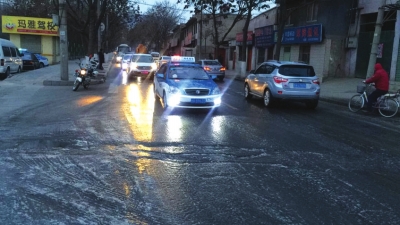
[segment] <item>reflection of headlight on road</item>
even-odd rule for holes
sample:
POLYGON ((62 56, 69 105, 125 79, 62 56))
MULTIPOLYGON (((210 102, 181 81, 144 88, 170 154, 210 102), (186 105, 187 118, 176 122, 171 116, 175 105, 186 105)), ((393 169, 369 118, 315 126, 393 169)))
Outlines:
POLYGON ((179 104, 180 102, 181 97, 180 94, 175 94, 171 95, 169 99, 167 100, 169 100, 168 104, 172 106, 175 106, 179 104))
POLYGON ((213 95, 220 94, 220 91, 218 87, 217 87, 213 89, 212 94, 213 95))
POLYGON ((220 105, 222 101, 220 97, 215 99, 214 100, 214 105, 220 105))

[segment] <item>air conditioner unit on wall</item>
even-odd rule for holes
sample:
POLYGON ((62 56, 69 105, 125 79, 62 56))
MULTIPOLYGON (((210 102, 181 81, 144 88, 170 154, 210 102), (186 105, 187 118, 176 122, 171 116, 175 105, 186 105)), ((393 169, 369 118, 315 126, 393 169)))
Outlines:
POLYGON ((358 38, 356 37, 347 37, 346 40, 346 47, 349 48, 357 48, 358 42, 358 38))

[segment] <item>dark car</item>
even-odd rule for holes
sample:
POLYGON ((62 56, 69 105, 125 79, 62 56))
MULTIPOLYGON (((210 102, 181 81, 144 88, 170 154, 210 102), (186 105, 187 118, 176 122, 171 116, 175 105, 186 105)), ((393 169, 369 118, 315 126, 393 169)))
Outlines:
POLYGON ((40 62, 38 58, 36 57, 34 53, 26 52, 22 53, 24 54, 22 58, 23 64, 23 70, 31 70, 35 69, 40 68, 40 62))

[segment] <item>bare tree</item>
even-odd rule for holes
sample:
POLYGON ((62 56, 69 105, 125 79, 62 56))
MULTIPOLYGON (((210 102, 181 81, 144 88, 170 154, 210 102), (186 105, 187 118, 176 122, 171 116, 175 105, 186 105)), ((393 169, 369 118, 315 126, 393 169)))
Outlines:
POLYGON ((168 0, 164 0, 166 1, 157 3, 148 10, 145 14, 140 17, 140 21, 136 23, 134 28, 130 33, 130 44, 143 44, 147 46, 149 50, 155 50, 153 51, 163 52, 166 47, 166 43, 169 39, 172 31, 178 23, 182 15, 182 10, 177 8, 176 5, 172 5, 168 0))

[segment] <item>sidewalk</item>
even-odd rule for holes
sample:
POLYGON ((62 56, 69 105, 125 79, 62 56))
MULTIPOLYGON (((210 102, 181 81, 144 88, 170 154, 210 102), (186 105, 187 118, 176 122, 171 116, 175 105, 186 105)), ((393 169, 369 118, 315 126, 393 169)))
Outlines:
MULTIPOLYGON (((60 69, 60 64, 54 64, 40 69, 25 71, 21 73, 17 74, 11 74, 11 76, 0 82, 0 83, 27 84, 35 85, 54 86, 72 86, 75 80, 74 74, 76 69, 79 69, 79 64, 78 66, 79 58, 74 60, 68 60, 68 80, 61 80, 60 69)), ((103 76, 107 77, 107 75, 111 67, 111 61, 103 63, 104 70, 98 70, 99 76, 103 76)), ((102 82, 96 80, 92 80, 91 84, 97 84, 102 82)))

